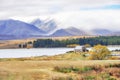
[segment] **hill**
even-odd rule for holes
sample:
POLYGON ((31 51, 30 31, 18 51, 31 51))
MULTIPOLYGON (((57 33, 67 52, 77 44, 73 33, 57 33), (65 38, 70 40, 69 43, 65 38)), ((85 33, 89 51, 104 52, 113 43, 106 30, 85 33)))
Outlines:
POLYGON ((36 19, 29 24, 31 24, 37 27, 45 32, 47 33, 45 34, 48 34, 54 31, 57 27, 57 25, 55 21, 53 20, 47 20, 43 21, 39 19, 36 19))
POLYGON ((4 39, 2 40, 7 39, 16 39, 25 38, 37 36, 42 36, 40 35, 44 34, 44 31, 41 30, 34 26, 24 22, 16 20, 8 19, 10 20, 1 20, 0 23, 0 39, 4 39))
POLYGON ((61 29, 60 29, 55 32, 51 35, 49 36, 83 36, 84 35, 85 37, 86 33, 85 32, 81 30, 74 27, 69 27, 71 28, 61 29))
POLYGON ((93 35, 98 35, 103 36, 112 35, 113 32, 109 30, 105 29, 95 29, 91 30, 91 31, 93 35))

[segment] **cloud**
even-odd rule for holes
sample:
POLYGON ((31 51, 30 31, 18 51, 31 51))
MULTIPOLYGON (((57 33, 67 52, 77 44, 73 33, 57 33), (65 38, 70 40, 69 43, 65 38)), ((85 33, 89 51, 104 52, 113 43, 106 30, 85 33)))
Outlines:
POLYGON ((83 11, 69 12, 65 13, 67 12, 57 14, 53 17, 57 20, 55 21, 59 21, 58 23, 60 24, 58 25, 62 27, 63 26, 65 27, 74 26, 81 29, 86 29, 88 30, 94 28, 104 28, 112 30, 119 30, 120 32, 120 21, 119 23, 120 19, 120 11, 116 10, 112 11, 114 10, 98 10, 100 11, 92 10, 93 11, 87 10, 88 11, 83 11))
POLYGON ((56 20, 60 27, 77 26, 75 27, 87 29, 96 28, 108 28, 112 30, 119 30, 120 28, 120 8, 120 0, 0 0, 0 19, 6 19, 11 18, 20 20, 25 21, 31 21, 32 19, 39 18, 45 19, 49 18, 53 18, 56 20))
MULTIPOLYGON (((11 16, 16 15, 14 16, 25 15, 32 16, 37 15, 52 14, 58 13, 64 11, 69 11, 73 10, 72 11, 81 9, 82 8, 98 7, 112 4, 118 4, 120 1, 118 0, 34 0, 36 1, 32 0, 9 0, 9 3, 8 0, 1 0, 0 6, 0 10, 1 12, 5 12, 9 14, 11 14, 11 16)), ((1 15, 5 17, 7 15, 1 15)))

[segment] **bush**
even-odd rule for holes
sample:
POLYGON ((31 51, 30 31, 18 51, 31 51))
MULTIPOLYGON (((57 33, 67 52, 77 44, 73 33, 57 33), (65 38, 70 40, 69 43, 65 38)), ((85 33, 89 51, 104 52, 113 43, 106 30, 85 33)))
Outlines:
POLYGON ((86 71, 91 71, 92 69, 93 68, 89 67, 85 66, 87 67, 80 68, 78 72, 81 73, 88 72, 86 71))
POLYGON ((59 67, 57 66, 53 69, 59 72, 68 73, 70 73, 72 70, 72 68, 59 67))
POLYGON ((75 80, 71 77, 54 77, 56 78, 52 78, 51 80, 75 80))
POLYGON ((97 46, 94 46, 90 52, 90 56, 89 59, 96 60, 104 60, 109 58, 109 56, 111 53, 106 46, 99 45, 95 45, 97 46))
POLYGON ((78 73, 82 73, 92 70, 92 67, 90 67, 86 66, 81 68, 71 67, 66 68, 68 67, 59 67, 57 66, 53 69, 59 72, 68 73, 73 72, 78 73))
POLYGON ((85 78, 84 76, 82 80, 95 80, 95 77, 93 76, 85 76, 85 78))
POLYGON ((114 78, 109 78, 106 80, 117 80, 114 78))

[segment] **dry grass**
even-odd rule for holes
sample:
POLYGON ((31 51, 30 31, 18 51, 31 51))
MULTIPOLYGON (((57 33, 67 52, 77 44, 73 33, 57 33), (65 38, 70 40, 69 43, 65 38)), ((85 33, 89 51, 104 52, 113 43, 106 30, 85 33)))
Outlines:
POLYGON ((33 57, 33 59, 29 59, 28 57, 28 60, 85 60, 87 58, 82 54, 87 54, 84 52, 75 53, 73 52, 67 52, 69 53, 62 54, 51 56, 47 56, 37 57, 33 57))
POLYGON ((40 37, 36 38, 31 38, 25 39, 11 40, 1 40, 0 43, 0 49, 3 48, 1 49, 8 48, 18 48, 18 44, 21 44, 26 43, 30 41, 32 42, 37 39, 46 39, 59 40, 73 39, 80 38, 84 38, 97 37, 95 36, 67 36, 63 37, 42 37, 38 38, 40 37))
POLYGON ((26 43, 30 41, 34 42, 33 41, 36 39, 22 39, 20 40, 10 40, 0 41, 1 45, 0 43, 0 49, 9 48, 18 48, 18 45, 21 44, 26 43))
MULTIPOLYGON (((54 68, 57 66, 61 68, 66 67, 66 68, 69 67, 79 67, 77 68, 88 66, 95 66, 99 65, 103 66, 111 64, 111 65, 114 64, 120 64, 120 61, 118 60, 112 61, 114 60, 102 60, 104 61, 94 60, 95 61, 91 60, 84 60, 86 61, 82 60, 73 61, 71 60, 72 61, 64 60, 58 61, 52 60, 54 61, 4 61, 0 62, 0 80, 71 80, 71 77, 75 79, 73 80, 80 80, 80 77, 84 76, 82 75, 88 75, 84 73, 82 74, 77 74, 73 72, 69 73, 64 73, 55 71, 54 68), (79 79, 76 78, 78 78, 79 76, 79 79)), ((113 73, 117 71, 116 70, 119 72, 119 69, 117 68, 108 68, 104 70, 106 70, 106 72, 111 72, 113 76, 114 75, 117 75, 118 73, 116 74, 113 73)), ((91 73, 93 74, 96 73, 92 71, 91 73)), ((88 73, 89 75, 89 72, 88 73)))
POLYGON ((35 60, 33 61, 37 60, 35 61, 44 60, 87 60, 87 57, 84 55, 88 53, 84 52, 81 52, 75 53, 71 51, 72 52, 70 52, 63 54, 56 55, 52 56, 39 56, 33 57, 19 58, 6 58, 0 59, 0 61, 27 61, 25 60, 29 61, 28 60, 30 61, 35 60))
POLYGON ((47 40, 49 38, 55 40, 61 40, 72 39, 83 38, 87 38, 96 37, 98 36, 65 36, 63 37, 48 37, 47 40))

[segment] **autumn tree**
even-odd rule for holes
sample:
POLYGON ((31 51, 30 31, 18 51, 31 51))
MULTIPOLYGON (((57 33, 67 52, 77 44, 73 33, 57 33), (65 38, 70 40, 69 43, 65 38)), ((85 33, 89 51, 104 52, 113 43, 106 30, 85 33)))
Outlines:
POLYGON ((75 48, 77 46, 81 46, 78 44, 70 44, 66 46, 69 48, 75 48))
POLYGON ((92 47, 90 46, 92 45, 88 44, 83 45, 87 48, 92 47))
POLYGON ((108 59, 110 54, 111 54, 111 53, 106 46, 98 45, 95 46, 91 49, 89 58, 93 60, 101 60, 108 59))

